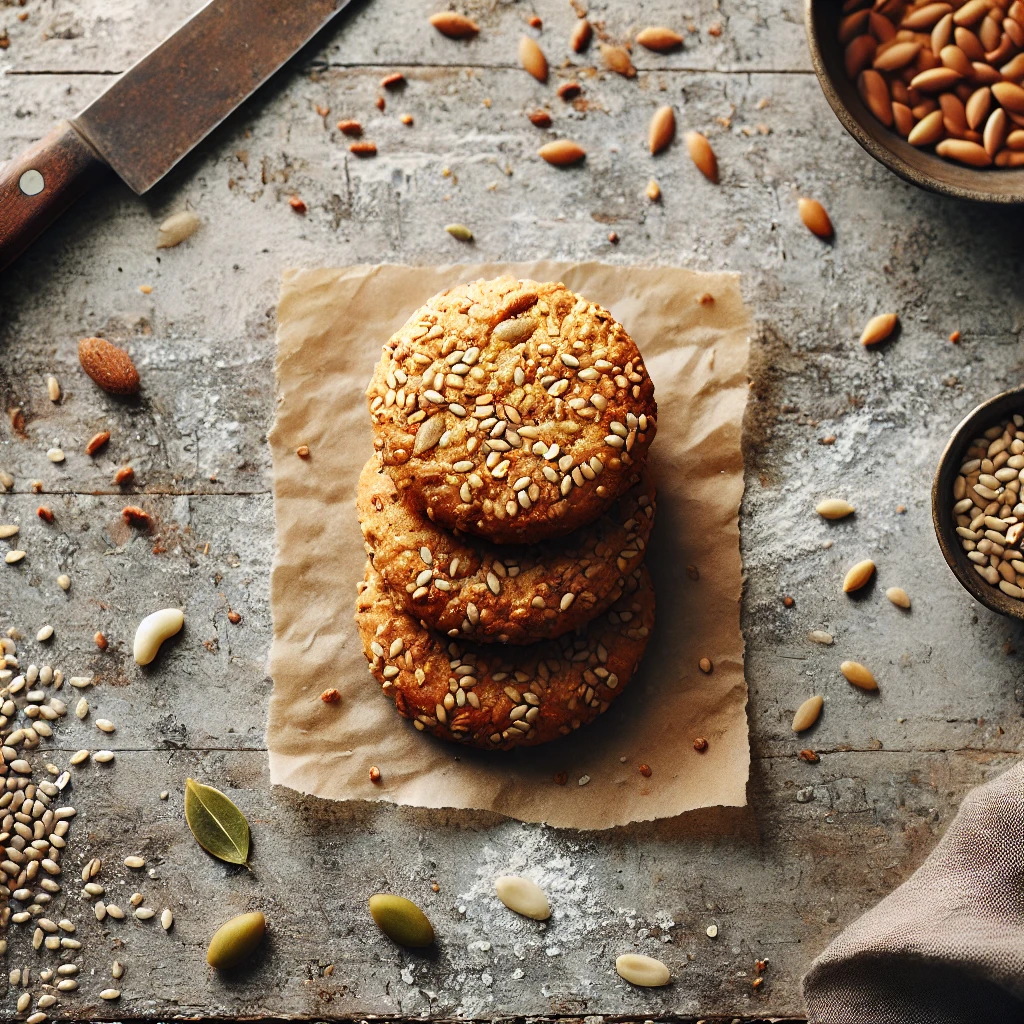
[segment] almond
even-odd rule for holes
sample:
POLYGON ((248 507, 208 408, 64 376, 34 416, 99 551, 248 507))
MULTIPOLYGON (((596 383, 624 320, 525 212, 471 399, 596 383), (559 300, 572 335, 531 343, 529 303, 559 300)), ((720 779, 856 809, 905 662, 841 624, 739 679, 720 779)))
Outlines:
POLYGON ((801 704, 794 716, 792 727, 793 732, 801 732, 811 727, 818 720, 823 704, 823 698, 817 695, 809 698, 801 704))
POLYGON ((924 30, 932 28, 935 24, 952 11, 952 5, 948 3, 931 3, 911 10, 905 15, 900 23, 901 29, 924 30))
POLYGON ((652 51, 661 52, 666 52, 681 46, 684 40, 680 34, 666 27, 647 27, 640 31, 636 37, 637 43, 652 51))
POLYGON ((113 479, 115 484, 125 486, 131 483, 134 478, 134 469, 130 466, 123 466, 118 469, 115 474, 113 479))
POLYGON ((432 26, 447 37, 455 39, 468 39, 479 33, 479 26, 468 17, 453 11, 445 11, 432 15, 429 20, 432 26))
POLYGON ((586 155, 585 150, 575 142, 563 139, 547 143, 538 150, 538 154, 548 163, 557 166, 568 166, 576 163, 584 159, 586 155))
POLYGON ((860 339, 862 345, 867 346, 878 344, 890 337, 898 322, 898 316, 894 313, 887 313, 878 315, 870 319, 863 330, 860 339))
POLYGON ((355 155, 361 157, 368 157, 375 156, 377 152, 377 148, 374 142, 368 141, 358 141, 350 144, 349 151, 355 155))
POLYGON ((845 576, 842 589, 844 593, 851 593, 864 587, 875 572, 875 565, 872 560, 866 559, 854 565, 845 576))
POLYGON ((600 46, 601 55, 608 69, 625 77, 635 77, 637 71, 632 64, 628 51, 620 46, 603 43, 600 46))
POLYGON ((79 359, 83 369, 92 380, 108 393, 126 395, 138 393, 140 384, 139 375, 128 353, 103 338, 82 338, 79 343, 79 359))
POLYGON ((1001 106, 1007 110, 1016 113, 1024 113, 1024 88, 1012 82, 1003 81, 992 85, 992 93, 1001 106))
POLYGON ((523 35, 519 40, 518 51, 519 60, 522 65, 534 78, 543 83, 547 81, 548 73, 548 64, 543 52, 536 41, 531 37, 523 35))
POLYGON ((817 236, 824 239, 830 239, 834 234, 834 228, 828 215, 821 203, 816 200, 808 198, 799 198, 798 203, 799 212, 803 222, 808 229, 817 236))
POLYGON ((937 144, 936 151, 938 155, 952 159, 970 166, 985 167, 992 165, 992 159, 981 144, 959 139, 945 139, 937 144))
POLYGON ((877 41, 870 35, 865 34, 853 39, 845 49, 844 58, 845 69, 848 77, 854 79, 864 70, 870 66, 877 49, 877 41))
POLYGON ((705 177, 716 185, 719 181, 717 159, 707 138, 702 134, 695 131, 686 132, 685 140, 689 154, 693 162, 705 177))
POLYGON ((973 130, 978 130, 989 116, 992 102, 992 95, 990 87, 984 86, 972 92, 965 106, 965 110, 968 126, 973 130))
POLYGON ((887 127, 891 127, 893 123, 893 117, 890 94, 887 83, 880 73, 872 69, 868 69, 861 72, 857 80, 857 86, 861 97, 865 104, 876 118, 887 127))
POLYGON ((878 690, 878 685, 873 675, 867 667, 859 663, 851 661, 845 661, 840 665, 840 670, 849 683, 865 690, 874 691, 878 690))
POLYGON ((350 136, 358 136, 362 134, 362 126, 359 121, 352 119, 345 119, 337 123, 337 129, 344 134, 350 136))
POLYGON ((649 146, 651 154, 659 153, 669 145, 674 137, 676 125, 674 112, 672 106, 666 105, 657 109, 652 117, 649 128, 649 146))
POLYGON ((994 157, 1004 145, 1004 141, 1008 142, 1007 134, 1009 125, 1006 111, 1002 108, 998 108, 989 115, 984 128, 983 139, 983 146, 987 154, 994 157))
POLYGON ((592 29, 589 22, 585 19, 579 19, 576 24, 570 36, 570 44, 573 51, 579 53, 586 49, 590 42, 592 35, 592 29))
POLYGON ((922 118, 913 128, 909 134, 908 141, 912 146, 928 146, 940 140, 945 134, 943 112, 940 110, 934 110, 922 118))
POLYGON ((950 68, 944 67, 936 67, 924 71, 914 77, 909 84, 910 88, 919 90, 928 93, 935 93, 944 91, 950 88, 962 79, 960 73, 950 68))
POLYGON ((913 41, 905 41, 895 43, 876 53, 873 62, 873 66, 876 70, 885 71, 893 71, 901 69, 912 62, 917 56, 921 49, 921 44, 913 41))

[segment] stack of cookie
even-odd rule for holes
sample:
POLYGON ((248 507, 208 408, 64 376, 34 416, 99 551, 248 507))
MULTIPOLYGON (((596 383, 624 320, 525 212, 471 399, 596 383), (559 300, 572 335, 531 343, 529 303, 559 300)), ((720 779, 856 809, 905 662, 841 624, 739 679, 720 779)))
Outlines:
POLYGON ((357 622, 372 675, 416 728, 446 739, 493 750, 538 744, 570 733, 605 710, 633 676, 654 625, 654 592, 643 560, 655 513, 655 490, 645 465, 657 425, 653 386, 635 344, 607 311, 558 284, 503 278, 461 286, 433 297, 388 341, 368 390, 375 451, 359 479, 358 512, 369 559, 357 602, 357 622))

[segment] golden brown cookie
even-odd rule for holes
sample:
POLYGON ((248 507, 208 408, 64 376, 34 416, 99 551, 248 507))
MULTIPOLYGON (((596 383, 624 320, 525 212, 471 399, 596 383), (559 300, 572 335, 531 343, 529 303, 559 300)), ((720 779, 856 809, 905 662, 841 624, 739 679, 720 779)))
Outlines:
POLYGON ((565 534, 600 516, 630 485, 655 435, 657 410, 652 383, 634 342, 608 311, 557 284, 502 278, 460 286, 433 297, 388 341, 367 392, 374 429, 374 443, 399 490, 440 525, 477 534, 499 543, 531 543, 565 534))
POLYGON ((448 639, 422 626, 395 601, 378 573, 369 562, 357 601, 356 619, 370 670, 403 716, 412 719, 415 727, 444 739, 486 749, 507 749, 546 742, 568 734, 604 712, 629 681, 641 659, 654 623, 654 593, 647 570, 642 566, 629 575, 625 594, 609 609, 576 632, 528 646, 481 645, 448 639))
POLYGON ((562 538, 535 545, 497 545, 473 535, 448 533, 403 499, 375 456, 365 466, 359 481, 357 502, 362 532, 375 568, 412 616, 452 637, 523 645, 572 631, 606 609, 621 595, 625 579, 643 560, 655 513, 654 485, 647 471, 602 517, 562 538))

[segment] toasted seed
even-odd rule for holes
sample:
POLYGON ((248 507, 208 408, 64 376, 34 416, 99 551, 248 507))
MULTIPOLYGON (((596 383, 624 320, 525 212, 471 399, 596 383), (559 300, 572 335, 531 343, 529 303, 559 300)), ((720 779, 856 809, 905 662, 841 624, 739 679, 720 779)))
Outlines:
POLYGON ((636 76, 636 70, 632 64, 628 51, 623 47, 601 42, 600 51, 603 61, 608 69, 625 77, 632 77, 636 76))
POLYGON ((524 35, 520 37, 518 48, 518 54, 520 62, 525 70, 536 79, 542 83, 547 81, 548 75, 548 65, 544 54, 536 40, 529 36, 524 35))
POLYGON ((112 988, 108 988, 100 991, 100 997, 105 1000, 110 1001, 116 1000, 120 998, 121 994, 119 990, 112 988))
POLYGON ((161 925, 165 931, 169 931, 173 925, 174 920, 172 911, 168 908, 165 908, 161 914, 160 921, 161 925))
POLYGON ((799 214, 804 224, 812 233, 821 238, 828 239, 833 238, 834 230, 831 220, 821 203, 816 200, 808 198, 799 198, 798 203, 799 214))
POLYGON ((101 764, 109 763, 114 760, 115 756, 114 752, 107 750, 98 750, 93 756, 93 760, 101 764))
POLYGON ((795 713, 792 725, 793 732, 802 732, 809 728, 817 721, 823 706, 823 697, 816 695, 804 701, 795 713))
POLYGON ((473 235, 471 230, 463 224, 454 223, 446 225, 445 231, 458 240, 465 242, 469 242, 473 240, 473 235))
POLYGON ((540 157, 550 164, 562 167, 577 163, 585 158, 586 152, 581 146, 570 140, 564 139, 550 142, 541 147, 537 152, 540 157))
POLYGON ((878 315, 870 319, 863 330, 860 339, 862 345, 867 346, 878 344, 890 337, 898 323, 898 316, 894 313, 887 313, 878 315))
POLYGON ((584 18, 577 19, 577 21, 570 35, 570 44, 573 51, 579 53, 586 49, 590 42, 592 35, 592 28, 589 22, 584 18))
POLYGON ((816 513, 826 519, 832 520, 836 520, 844 518, 854 513, 856 509, 851 504, 841 499, 826 499, 819 503, 815 509, 816 513))
POLYGON ((114 724, 108 720, 104 719, 96 719, 95 724, 97 728, 106 733, 112 733, 116 730, 114 724))
POLYGON ((80 720, 84 720, 88 716, 90 708, 89 704, 86 698, 82 697, 78 702, 76 706, 75 713, 80 720))
POLYGON ((666 27, 648 27, 641 30, 636 37, 636 42, 648 49, 658 52, 667 52, 683 45, 683 37, 676 32, 666 27))
POLYGON ((834 637, 830 633, 820 630, 814 630, 809 633, 808 637, 811 641, 825 645, 831 645, 834 641, 834 637))
POLYGON ((843 592, 848 593, 861 589, 869 581, 875 570, 875 565, 872 560, 866 559, 854 565, 846 574, 843 584, 843 592))
POLYGON ((674 136, 676 126, 674 110, 671 105, 665 105, 658 108, 652 117, 649 127, 648 143, 651 154, 657 154, 666 148, 671 142, 674 136))
POLYGON ((92 456, 109 441, 111 435, 109 431, 102 431, 92 436, 86 445, 85 450, 86 454, 92 456))
POLYGON ((878 686, 873 674, 862 664, 851 661, 845 661, 840 665, 840 670, 846 679, 852 684, 862 689, 872 691, 877 690, 878 686))
POLYGON ((549 903, 542 889, 531 880, 516 876, 501 876, 495 880, 495 890, 500 901, 511 910, 534 920, 547 920, 551 913, 549 903))
POLYGON ((379 893, 370 897, 369 904, 370 913, 378 927, 394 942, 407 947, 418 948, 430 945, 434 940, 433 928, 426 916, 416 904, 402 897, 393 894, 379 893))
POLYGON ((959 139, 944 139, 935 146, 937 154, 971 166, 980 167, 986 167, 992 165, 992 158, 982 145, 970 141, 959 139))
POLYGON ((183 211, 166 218, 159 227, 157 242, 157 248, 167 248, 176 246, 196 232, 202 223, 198 215, 191 211, 183 211))
POLYGON ((695 131, 689 131, 684 137, 691 160, 704 176, 710 181, 717 184, 719 179, 717 159, 707 138, 702 134, 695 131))
POLYGON ((478 25, 468 17, 453 11, 445 11, 434 14, 429 20, 432 26, 447 37, 455 39, 467 39, 476 35, 479 31, 478 25))
POLYGON ((670 979, 670 972, 666 965, 659 960, 648 956, 632 953, 619 955, 616 960, 616 972, 625 980, 634 985, 644 987, 659 987, 668 983, 670 979))
POLYGON ((134 869, 140 869, 145 867, 145 859, 136 855, 132 855, 125 858, 124 861, 125 866, 134 869))
POLYGON ((155 911, 151 908, 139 906, 134 912, 134 916, 139 920, 149 920, 155 916, 155 911))
POLYGON ((3 525, 0 525, 0 539, 7 539, 16 535, 19 531, 19 526, 12 524, 7 524, 3 525))

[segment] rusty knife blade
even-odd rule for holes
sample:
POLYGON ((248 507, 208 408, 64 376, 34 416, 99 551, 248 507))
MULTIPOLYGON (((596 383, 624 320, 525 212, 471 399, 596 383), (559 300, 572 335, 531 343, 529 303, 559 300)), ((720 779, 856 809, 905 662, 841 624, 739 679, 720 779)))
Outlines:
POLYGON ((210 0, 194 16, 140 60, 72 121, 106 162, 139 195, 148 190, 319 31, 349 0, 210 0))

